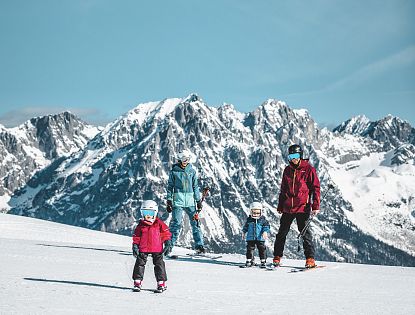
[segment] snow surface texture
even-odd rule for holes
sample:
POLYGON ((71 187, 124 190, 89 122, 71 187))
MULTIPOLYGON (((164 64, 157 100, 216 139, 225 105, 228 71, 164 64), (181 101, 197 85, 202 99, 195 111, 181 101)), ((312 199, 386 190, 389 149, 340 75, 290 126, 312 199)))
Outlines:
MULTIPOLYGON (((147 264, 142 293, 131 292, 132 283, 131 276, 134 260, 130 252, 131 244, 130 237, 89 230, 35 219, 0 213, 0 314, 7 314, 302 314, 412 314, 415 307, 413 288, 415 277, 415 268, 377 266, 322 262, 327 268, 292 274, 290 266, 302 266, 305 261, 283 260, 285 266, 273 272, 257 268, 239 269, 236 264, 244 261, 244 256, 225 254, 220 260, 214 260, 183 258, 179 260, 166 260, 168 279, 168 290, 162 294, 154 294, 155 282, 151 260, 147 264)), ((175 247, 175 253, 184 254, 189 251, 175 247)))

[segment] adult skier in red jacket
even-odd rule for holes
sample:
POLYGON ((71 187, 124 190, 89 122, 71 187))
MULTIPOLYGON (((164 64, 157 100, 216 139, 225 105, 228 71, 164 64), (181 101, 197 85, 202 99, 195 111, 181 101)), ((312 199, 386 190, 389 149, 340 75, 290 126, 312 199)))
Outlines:
MULTIPOLYGON (((287 234, 294 219, 295 219, 300 233, 304 228, 305 224, 311 213, 316 216, 320 210, 320 183, 314 167, 310 165, 307 159, 303 159, 303 152, 302 147, 296 144, 289 147, 288 152, 289 165, 284 170, 280 189, 279 200, 277 211, 282 214, 280 221, 280 227, 274 245, 274 257, 273 262, 274 266, 279 266, 283 252, 287 234)), ((307 230, 303 238, 303 246, 306 259, 306 267, 311 268, 316 266, 314 256, 315 252, 310 229, 307 230)))

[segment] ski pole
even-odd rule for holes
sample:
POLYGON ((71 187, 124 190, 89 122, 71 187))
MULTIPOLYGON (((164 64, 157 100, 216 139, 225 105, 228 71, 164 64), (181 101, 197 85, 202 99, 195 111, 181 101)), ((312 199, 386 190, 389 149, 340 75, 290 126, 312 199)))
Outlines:
MULTIPOLYGON (((205 187, 204 189, 203 187, 202 196, 200 202, 203 203, 206 197, 209 192, 210 188, 209 187, 205 187)), ((197 204, 196 207, 196 211, 193 217, 193 220, 197 221, 196 222, 197 227, 200 227, 199 210, 197 210, 197 204)))
MULTIPOLYGON (((308 220, 307 220, 305 225, 301 232, 300 233, 297 238, 298 244, 297 252, 298 250, 299 252, 301 248, 300 245, 300 239, 304 237, 305 233, 306 233, 308 228, 311 223, 311 222, 315 216, 313 213, 308 220)), ((334 186, 330 184, 328 184, 327 190, 323 196, 320 200, 320 202, 325 199, 326 196, 330 189, 334 188, 334 186)))

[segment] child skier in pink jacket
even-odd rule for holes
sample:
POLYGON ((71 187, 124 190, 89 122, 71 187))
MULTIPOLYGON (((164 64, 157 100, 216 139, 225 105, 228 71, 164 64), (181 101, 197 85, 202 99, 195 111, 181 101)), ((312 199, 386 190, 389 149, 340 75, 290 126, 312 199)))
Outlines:
POLYGON ((136 259, 136 261, 133 272, 134 288, 133 290, 137 292, 141 290, 142 282, 148 255, 151 254, 154 266, 154 271, 157 282, 157 287, 156 292, 160 293, 167 289, 166 283, 167 279, 164 260, 163 259, 163 252, 172 249, 171 234, 168 227, 161 219, 157 218, 158 207, 155 201, 149 200, 145 200, 142 204, 140 210, 143 219, 140 219, 133 235, 133 254, 136 259))

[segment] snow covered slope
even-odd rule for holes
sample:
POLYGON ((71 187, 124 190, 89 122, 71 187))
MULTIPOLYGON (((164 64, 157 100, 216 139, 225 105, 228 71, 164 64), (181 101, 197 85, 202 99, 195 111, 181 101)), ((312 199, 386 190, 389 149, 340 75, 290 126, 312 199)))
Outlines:
MULTIPOLYGON (((130 253, 131 241, 129 237, 95 231, 29 218, 0 213, 0 314, 217 314, 397 314, 411 314, 415 308, 415 301, 412 290, 415 279, 415 268, 379 266, 321 262, 327 268, 292 274, 290 266, 301 266, 304 261, 284 260, 286 266, 276 271, 267 271, 256 268, 240 269, 235 264, 244 260, 242 255, 225 255, 218 261, 198 259, 167 260, 168 290, 162 294, 153 293, 155 282, 150 258, 148 263, 142 293, 131 292, 131 276, 134 259, 130 253)), ((177 249, 182 254, 187 250, 177 249)))
POLYGON ((333 180, 338 186, 345 198, 351 203, 353 210, 344 214, 361 230, 397 248, 403 249, 415 257, 415 133, 415 129, 407 122, 389 115, 378 121, 371 122, 365 117, 359 116, 346 121, 335 129, 335 135, 341 135, 340 139, 351 139, 346 143, 337 143, 332 146, 350 150, 354 156, 339 162, 338 156, 328 159, 330 166, 329 173, 333 180), (364 142, 363 150, 357 147, 364 142))
POLYGON ((415 165, 406 164, 391 166, 383 165, 386 153, 374 153, 364 157, 359 162, 353 161, 331 169, 330 174, 347 200, 351 201, 354 211, 346 213, 347 217, 363 231, 373 235, 389 244, 405 250, 415 256, 415 165))

